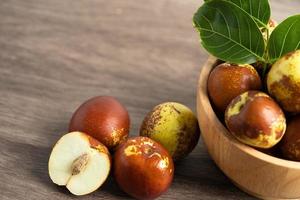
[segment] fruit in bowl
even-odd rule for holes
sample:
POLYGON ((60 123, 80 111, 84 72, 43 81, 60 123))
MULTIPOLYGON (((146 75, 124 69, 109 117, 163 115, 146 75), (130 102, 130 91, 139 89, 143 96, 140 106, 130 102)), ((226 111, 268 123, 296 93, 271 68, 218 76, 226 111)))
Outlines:
POLYGON ((300 49, 289 53, 284 56, 275 63, 270 70, 267 77, 267 84, 269 93, 277 100, 285 111, 295 113, 300 113, 300 49))
POLYGON ((225 123, 232 135, 236 137, 242 143, 255 147, 267 149, 276 145, 284 136, 286 125, 285 113, 283 111, 295 113, 300 112, 300 36, 299 32, 300 28, 300 15, 291 16, 281 23, 277 25, 274 20, 270 19, 270 7, 267 1, 264 3, 260 2, 260 9, 256 8, 257 13, 244 8, 251 7, 253 2, 234 2, 211 0, 204 3, 195 14, 193 19, 195 27, 199 32, 202 46, 211 54, 224 62, 212 69, 208 76, 207 87, 208 94, 218 116, 225 116, 225 123), (263 68, 261 75, 250 64, 258 64, 263 68), (264 16, 259 15, 262 7, 264 11, 264 16), (245 24, 247 24, 247 29, 243 29, 245 24), (267 79, 266 83, 261 81, 267 79), (263 91, 266 87, 268 91, 263 91), (265 93, 269 92, 270 96, 265 93), (275 101, 271 98, 275 97, 275 101))
MULTIPOLYGON (((215 65, 217 59, 210 57, 205 66, 201 69, 198 86, 197 103, 198 118, 201 130, 201 137, 211 157, 223 172, 238 187, 249 194, 262 199, 299 199, 300 195, 300 179, 294 178, 300 176, 300 163, 294 162, 280 158, 275 157, 278 153, 278 144, 280 147, 282 142, 288 134, 287 130, 284 134, 281 140, 273 148, 260 150, 253 147, 244 142, 239 140, 227 129, 225 124, 217 116, 207 93, 207 83, 209 74, 215 65), (276 192, 274 192, 274 188, 276 188, 276 192)), ((253 117, 256 118, 259 113, 254 111, 253 117)), ((288 122, 287 129, 289 129, 290 124, 288 122)))
POLYGON ((240 94, 249 90, 257 90, 261 89, 261 81, 259 75, 253 66, 249 65, 250 64, 243 65, 223 63, 213 69, 209 76, 208 83, 208 92, 211 99, 214 105, 219 112, 224 112, 231 101, 233 99, 240 94))
POLYGON ((286 122, 284 114, 281 109, 273 99, 266 94, 262 92, 256 91, 248 91, 234 98, 229 105, 225 113, 225 121, 228 128, 233 135, 240 141, 251 146, 265 149, 270 148, 277 144, 281 139, 285 132, 286 126, 286 122))
POLYGON ((287 130, 283 139, 280 145, 281 150, 284 157, 288 159, 296 161, 300 161, 300 115, 294 117, 289 121, 287 130))
POLYGON ((204 2, 195 14, 193 19, 194 25, 199 34, 202 46, 213 56, 201 70, 199 81, 199 88, 197 97, 198 117, 203 139, 211 156, 223 172, 240 188, 250 194, 265 199, 300 199, 300 180, 293 177, 300 177, 300 164, 286 159, 295 159, 296 150, 290 152, 291 146, 295 147, 296 140, 295 125, 290 120, 289 116, 300 113, 299 104, 300 99, 299 90, 300 58, 299 54, 300 50, 300 15, 291 16, 276 26, 270 18, 270 6, 268 1, 233 1, 212 0, 204 2), (255 65, 259 71, 257 80, 249 83, 245 89, 240 90, 245 82, 244 77, 236 80, 233 66, 255 65), (232 72, 215 74, 223 65, 228 65, 232 72), (285 159, 280 158, 278 154, 273 154, 280 146, 285 159), (262 87, 258 87, 260 78, 262 87), (222 88, 218 93, 215 89, 222 88), (255 82, 257 87, 252 89, 255 82), (289 157, 288 153, 295 154, 289 157))

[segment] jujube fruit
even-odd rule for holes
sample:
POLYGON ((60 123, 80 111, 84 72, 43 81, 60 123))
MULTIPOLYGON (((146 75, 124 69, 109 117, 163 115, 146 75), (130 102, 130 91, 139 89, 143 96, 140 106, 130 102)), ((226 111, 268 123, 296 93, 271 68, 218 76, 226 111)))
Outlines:
POLYGON ((189 154, 195 147, 198 142, 200 134, 200 131, 197 119, 191 110, 187 107, 179 103, 173 102, 168 102, 157 105, 153 108, 147 115, 144 119, 140 131, 140 135, 149 137, 163 145, 167 149, 174 160, 177 160, 183 158, 189 154))
POLYGON ((284 157, 285 158, 296 161, 300 161, 300 117, 299 115, 295 117, 291 119, 292 120, 288 123, 286 132, 280 144, 280 149, 281 147, 282 154, 284 157))
POLYGON ((257 91, 249 91, 244 93, 233 99, 226 110, 225 115, 225 122, 230 132, 240 141, 244 143, 254 147, 263 148, 267 149, 272 147, 278 143, 284 135, 286 127, 286 121, 284 113, 275 101, 265 93, 257 91))
POLYGON ((114 156, 114 175, 117 182, 121 189, 134 198, 147 200, 156 198, 165 192, 169 187, 173 179, 174 167, 172 159, 167 150, 158 143, 151 139, 146 137, 135 137, 129 139, 120 145, 117 149, 114 156))
POLYGON ((88 134, 92 136, 98 140, 111 150, 113 149, 128 137, 130 124, 130 121, 128 113, 126 109, 119 101, 112 97, 106 96, 99 96, 90 99, 83 103, 74 113, 70 122, 69 129, 70 132, 75 131, 80 131, 88 134))
POLYGON ((300 113, 300 50, 296 50, 298 51, 291 52, 287 54, 278 60, 271 68, 268 74, 267 79, 267 84, 268 90, 271 96, 272 96, 277 100, 284 110, 289 112, 296 113, 300 113))
POLYGON ((210 74, 208 80, 208 93, 214 105, 218 111, 223 113, 230 102, 234 98, 244 92, 251 90, 259 90, 262 84, 259 75, 253 66, 247 64, 245 65, 240 65, 224 63, 215 67, 210 74))
POLYGON ((111 168, 111 158, 108 149, 98 141, 85 133, 77 132, 73 132, 66 134, 59 139, 53 148, 50 156, 48 165, 49 175, 52 181, 56 184, 62 186, 66 186, 71 193, 75 195, 83 195, 88 194, 96 190, 104 183, 108 176, 111 168))

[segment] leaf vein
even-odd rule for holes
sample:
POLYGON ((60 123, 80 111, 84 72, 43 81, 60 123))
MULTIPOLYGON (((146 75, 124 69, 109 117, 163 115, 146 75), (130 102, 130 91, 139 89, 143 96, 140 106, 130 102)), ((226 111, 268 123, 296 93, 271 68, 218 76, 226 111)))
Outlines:
POLYGON ((245 55, 247 56, 239 57, 239 59, 243 59, 248 57, 252 55, 245 55))
POLYGON ((296 51, 300 46, 300 39, 295 49, 296 51))
MULTIPOLYGON (((261 19, 264 20, 265 16, 267 13, 268 12, 264 12, 264 13, 261 19)), ((263 24, 264 24, 264 23, 263 22, 263 24)))
POLYGON ((226 43, 219 45, 206 45, 207 47, 212 48, 219 48, 225 46, 232 41, 227 41, 226 43))
POLYGON ((249 22, 247 20, 247 25, 250 38, 249 36, 250 43, 249 41, 250 46, 250 50, 252 50, 252 40, 251 36, 252 38, 251 31, 251 30, 249 22))
MULTIPOLYGON (((214 30, 214 29, 211 23, 208 18, 204 15, 200 15, 200 17, 203 17, 209 24, 212 30, 214 30)), ((200 27, 200 24, 197 25, 200 27)))
MULTIPOLYGON (((275 44, 274 42, 276 41, 272 38, 272 45, 274 50, 276 49, 275 44)), ((274 51, 274 58, 277 58, 277 54, 276 51, 274 51)))
POLYGON ((245 50, 243 49, 242 49, 237 52, 233 54, 229 57, 229 59, 233 57, 243 51, 245 50))
POLYGON ((248 0, 250 9, 251 16, 252 15, 253 17, 252 6, 251 0, 248 0))
POLYGON ((258 10, 257 17, 259 20, 260 16, 260 13, 261 1, 259 1, 258 10))
POLYGON ((283 50, 284 45, 285 47, 285 43, 287 36, 289 33, 291 29, 297 21, 296 21, 294 22, 293 22, 289 28, 288 29, 288 30, 285 35, 284 38, 281 48, 281 50, 279 56, 281 57, 283 50))
POLYGON ((221 53, 219 54, 222 55, 226 53, 231 50, 231 49, 237 45, 238 44, 236 44, 232 45, 232 46, 221 53))
POLYGON ((207 29, 203 28, 200 28, 200 30, 204 30, 210 32, 212 32, 220 36, 229 40, 238 45, 244 49, 248 52, 257 57, 258 58, 262 59, 262 57, 258 55, 254 52, 250 50, 242 44, 238 43, 234 40, 233 40, 230 38, 229 38, 226 36, 214 31, 214 30, 207 29))
POLYGON ((216 34, 214 33, 209 34, 211 35, 205 36, 201 36, 201 37, 206 39, 210 38, 216 34))
POLYGON ((228 23, 225 16, 224 15, 219 9, 211 7, 211 8, 215 9, 218 13, 220 13, 226 24, 227 31, 230 38, 231 38, 231 35, 228 23))
POLYGON ((238 21, 237 15, 234 15, 236 19, 237 23, 237 27, 238 25, 237 30, 239 34, 239 42, 242 43, 241 38, 240 24, 239 19, 238 21))

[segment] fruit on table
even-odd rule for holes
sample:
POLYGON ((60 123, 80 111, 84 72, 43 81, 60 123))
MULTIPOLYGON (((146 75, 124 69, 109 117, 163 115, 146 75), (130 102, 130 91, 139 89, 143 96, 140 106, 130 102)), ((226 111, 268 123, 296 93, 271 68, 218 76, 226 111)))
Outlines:
POLYGON ((121 189, 130 195, 138 199, 153 199, 159 196, 168 189, 173 179, 174 167, 172 159, 167 150, 158 143, 151 139, 146 137, 135 137, 129 139, 120 145, 117 149, 114 156, 114 175, 117 182, 121 189))
POLYGON ((50 156, 48 166, 49 174, 52 181, 56 184, 62 186, 66 186, 71 193, 77 195, 84 195, 93 192, 101 186, 107 178, 109 174, 111 166, 111 158, 108 149, 102 144, 100 142, 84 133, 78 132, 72 132, 61 137, 55 145, 50 156))
POLYGON ((292 120, 288 123, 286 132, 283 138, 280 146, 281 148, 282 154, 285 158, 296 161, 300 161, 300 117, 299 115, 295 117, 291 119, 292 120))
POLYGON ((249 91, 244 93, 233 99, 226 110, 225 115, 225 122, 230 132, 240 141, 251 146, 261 148, 270 148, 277 144, 281 139, 285 132, 286 126, 286 122, 284 114, 281 109, 273 99, 266 94, 262 92, 256 91, 249 91))
POLYGON ((197 119, 191 110, 187 107, 179 103, 173 102, 167 102, 156 106, 148 113, 143 122, 140 131, 140 135, 143 136, 149 137, 163 145, 169 152, 174 160, 180 159, 184 157, 190 153, 195 147, 199 140, 200 132, 197 119))
POLYGON ((296 50, 298 51, 291 52, 287 54, 281 58, 273 65, 268 74, 267 79, 267 85, 270 95, 274 97, 282 107, 285 111, 290 112, 296 113, 300 112, 300 50, 296 50))
POLYGON ((239 65, 233 64, 223 63, 214 68, 210 74, 208 80, 208 92, 211 99, 214 105, 218 111, 224 113, 228 105, 232 99, 244 92, 251 90, 259 90, 262 84, 259 75, 253 66, 247 64, 245 65, 239 65))
POLYGON ((99 96, 90 99, 83 103, 74 113, 70 122, 69 129, 70 132, 75 131, 80 131, 86 133, 90 135, 98 140, 111 150, 115 149, 114 148, 128 137, 129 131, 130 121, 128 113, 125 107, 118 101, 115 98, 107 96, 99 96))

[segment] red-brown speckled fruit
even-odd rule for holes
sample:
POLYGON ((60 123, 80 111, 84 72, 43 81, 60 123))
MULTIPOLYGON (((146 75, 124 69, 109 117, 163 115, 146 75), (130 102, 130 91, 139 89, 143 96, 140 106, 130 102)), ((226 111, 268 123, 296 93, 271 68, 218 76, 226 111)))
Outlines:
POLYGON ((208 92, 211 99, 217 110, 218 111, 223 113, 230 102, 234 98, 244 92, 251 90, 259 90, 261 87, 261 80, 258 73, 253 66, 249 65, 239 65, 224 63, 219 65, 213 69, 209 76, 208 83, 208 92))
POLYGON ((69 125, 69 131, 80 131, 86 133, 90 135, 98 140, 111 150, 113 149, 128 137, 130 122, 129 116, 127 111, 125 107, 121 105, 122 104, 113 97, 105 96, 99 96, 90 99, 85 102, 77 109, 73 115, 69 125))
POLYGON ((288 123, 286 132, 280 144, 281 150, 284 157, 284 158, 296 161, 300 161, 300 115, 299 115, 295 117, 288 123))
POLYGON ((174 167, 172 159, 167 150, 158 143, 151 139, 146 137, 134 137, 121 144, 117 149, 114 156, 114 175, 117 182, 121 189, 133 197, 139 199, 147 200, 156 198, 166 191, 169 187, 173 179, 174 167))
POLYGON ((300 50, 296 50, 298 51, 291 52, 287 54, 278 60, 271 68, 268 74, 267 79, 267 84, 270 95, 274 97, 285 111, 295 113, 300 113, 300 50))
POLYGON ((225 121, 228 128, 231 133, 240 141, 251 146, 261 148, 271 148, 279 142, 283 136, 285 132, 286 126, 286 122, 284 114, 281 109, 273 99, 266 94, 262 92, 256 91, 249 91, 244 93, 233 99, 226 110, 225 115, 225 121))
POLYGON ((195 148, 198 142, 200 135, 200 131, 197 119, 193 113, 189 108, 182 104, 174 102, 166 102, 156 106, 148 113, 143 122, 140 131, 140 135, 148 137, 158 142, 166 148, 172 157, 174 161, 176 161, 185 157, 195 148))

